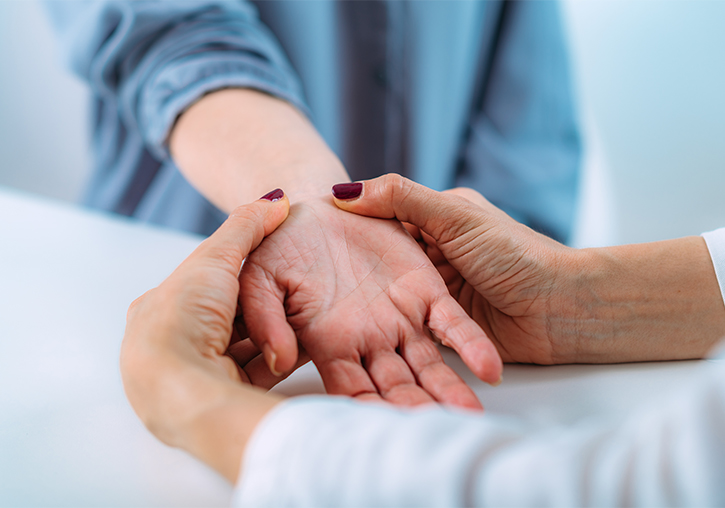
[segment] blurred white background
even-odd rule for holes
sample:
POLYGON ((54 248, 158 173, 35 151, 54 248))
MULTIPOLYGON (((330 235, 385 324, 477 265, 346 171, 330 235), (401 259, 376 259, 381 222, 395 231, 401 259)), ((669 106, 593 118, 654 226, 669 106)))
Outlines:
POLYGON ((41 4, 33 0, 0 0, 0 185, 15 187, 53 197, 74 201, 80 198, 90 168, 88 115, 90 110, 86 90, 82 82, 66 71, 55 48, 56 40, 41 4))
MULTIPOLYGON (((596 133, 596 167, 606 167, 606 174, 597 172, 589 183, 588 200, 597 201, 611 185, 611 208, 602 203, 584 208, 589 214, 585 227, 607 229, 592 236, 623 243, 673 238, 725 226, 725 56, 725 2, 698 0, 659 1, 655 0, 614 1, 570 0, 563 2, 582 110, 589 131, 596 133), (608 218, 613 217, 613 231, 608 218)), ((0 0, 0 184, 67 200, 78 200, 89 171, 87 95, 83 85, 65 71, 55 51, 55 40, 41 6, 32 0, 0 0)))

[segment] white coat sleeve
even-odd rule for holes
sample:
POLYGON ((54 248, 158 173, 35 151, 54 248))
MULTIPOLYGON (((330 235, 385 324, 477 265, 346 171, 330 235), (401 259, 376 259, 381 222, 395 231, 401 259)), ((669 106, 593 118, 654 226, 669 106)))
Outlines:
POLYGON ((408 411, 332 397, 294 398, 278 406, 258 427, 247 448, 234 501, 235 506, 519 506, 725 505, 725 366, 717 361, 706 363, 690 384, 671 396, 664 405, 645 405, 622 424, 603 422, 545 430, 528 429, 515 421, 433 407, 408 411))
POLYGON ((725 303, 725 228, 720 228, 720 229, 702 234, 706 242, 713 264, 716 274, 723 299, 725 303))

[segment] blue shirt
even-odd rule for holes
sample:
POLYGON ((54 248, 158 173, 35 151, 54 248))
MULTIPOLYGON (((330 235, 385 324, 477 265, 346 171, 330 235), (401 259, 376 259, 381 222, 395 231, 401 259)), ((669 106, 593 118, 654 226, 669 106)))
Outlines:
POLYGON ((87 204, 159 224, 205 234, 211 233, 226 216, 196 191, 179 172, 168 154, 167 139, 177 117, 202 95, 226 87, 250 87, 283 98, 307 114, 355 180, 392 172, 402 173, 436 190, 462 185, 476 189, 516 219, 565 242, 573 223, 581 152, 562 28, 557 3, 546 1, 365 1, 361 2, 301 1, 197 1, 140 1, 49 2, 48 6, 71 68, 89 84, 95 100, 93 142, 96 166, 85 199, 87 204))

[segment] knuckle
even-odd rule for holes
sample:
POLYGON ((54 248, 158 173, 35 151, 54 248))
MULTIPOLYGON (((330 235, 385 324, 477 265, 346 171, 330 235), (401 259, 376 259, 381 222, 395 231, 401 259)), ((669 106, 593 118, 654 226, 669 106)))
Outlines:
POLYGON ((246 236, 255 244, 258 239, 260 242, 264 234, 265 210, 257 202, 249 204, 242 205, 234 209, 227 219, 233 223, 235 228, 241 229, 246 236))
POLYGON ((391 199, 394 202, 403 202, 409 194, 412 189, 412 182, 401 175, 392 173, 392 174, 385 175, 385 187, 389 190, 391 199))
POLYGON ((256 222, 260 220, 262 216, 261 211, 258 206, 254 206, 255 203, 238 206, 233 210, 229 216, 230 219, 237 221, 256 222))
POLYGON ((142 295, 135 299, 129 306, 127 313, 127 320, 131 319, 139 310, 139 309, 149 297, 156 289, 151 289, 146 292, 142 295))

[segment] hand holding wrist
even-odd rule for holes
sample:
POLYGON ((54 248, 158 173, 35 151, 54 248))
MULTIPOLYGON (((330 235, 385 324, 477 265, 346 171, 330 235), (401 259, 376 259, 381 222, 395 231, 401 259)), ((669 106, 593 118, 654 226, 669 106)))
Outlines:
POLYGON ((239 292, 238 274, 244 258, 285 219, 289 208, 288 200, 283 197, 275 201, 261 200, 235 210, 221 227, 198 247, 162 284, 136 300, 130 307, 121 352, 121 372, 127 396, 133 408, 152 433, 166 443, 184 449, 213 467, 231 481, 235 481, 244 447, 255 426, 280 399, 241 382, 250 381, 269 388, 277 379, 269 372, 258 350, 251 345, 235 319, 239 292))
POLYGON ((725 333, 725 315, 714 270, 702 237, 694 237, 658 243, 578 251, 561 245, 517 223, 473 191, 459 190, 447 193, 437 193, 396 175, 387 176, 364 182, 359 196, 335 202, 340 208, 368 216, 393 218, 412 223, 422 231, 421 239, 452 293, 495 342, 504 360, 530 363, 613 362, 699 358, 725 333))
POLYGON ((567 248, 528 229, 488 203, 480 194, 460 189, 452 192, 438 193, 397 175, 388 175, 364 182, 364 189, 358 198, 334 200, 340 208, 360 214, 384 218, 396 218, 419 228, 421 241, 447 285, 450 292, 482 328, 496 345, 505 362, 553 363, 553 351, 545 313, 556 273, 558 252, 567 248))

